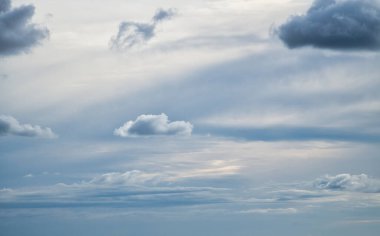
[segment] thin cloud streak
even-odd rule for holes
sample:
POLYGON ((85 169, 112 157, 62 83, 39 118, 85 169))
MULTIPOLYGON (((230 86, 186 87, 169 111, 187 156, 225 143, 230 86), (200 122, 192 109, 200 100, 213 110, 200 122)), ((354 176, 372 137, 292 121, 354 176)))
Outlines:
POLYGON ((356 130, 341 128, 313 127, 282 126, 254 127, 242 127, 222 126, 198 125, 198 130, 202 133, 220 136, 231 137, 249 140, 266 141, 310 141, 315 140, 338 141, 361 142, 373 142, 375 143, 380 142, 380 134, 362 132, 360 129, 356 130))

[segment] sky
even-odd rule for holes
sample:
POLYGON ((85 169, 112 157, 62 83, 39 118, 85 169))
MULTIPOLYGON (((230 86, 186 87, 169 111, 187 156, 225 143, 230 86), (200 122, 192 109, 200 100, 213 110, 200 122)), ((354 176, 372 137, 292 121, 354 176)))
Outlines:
POLYGON ((74 1, 44 0, 0 0, 0 235, 9 236, 101 236, 105 235, 122 236, 278 236, 378 236, 380 231, 380 15, 380 2, 376 0, 160 0, 153 1, 109 0, 78 0, 74 1))

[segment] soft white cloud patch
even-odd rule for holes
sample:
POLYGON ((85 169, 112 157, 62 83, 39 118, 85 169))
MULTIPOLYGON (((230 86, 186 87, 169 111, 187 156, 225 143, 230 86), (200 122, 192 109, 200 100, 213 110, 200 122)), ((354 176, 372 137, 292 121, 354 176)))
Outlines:
POLYGON ((8 135, 12 135, 30 137, 34 137, 53 138, 57 136, 54 133, 51 129, 46 127, 42 127, 38 125, 24 124, 20 124, 19 121, 14 118, 15 117, 2 115, 0 117, 0 136, 8 135))
POLYGON ((116 35, 111 38, 110 43, 110 48, 118 50, 124 50, 132 47, 136 45, 142 44, 148 41, 154 37, 156 28, 158 24, 165 20, 169 20, 171 18, 175 15, 175 11, 172 9, 165 10, 160 8, 153 17, 150 23, 142 23, 130 21, 125 21, 120 23, 118 31, 116 35))
POLYGON ((369 178, 367 175, 363 174, 358 175, 344 174, 340 174, 335 176, 331 176, 327 175, 314 181, 314 186, 320 189, 335 190, 351 191, 366 192, 380 192, 380 181, 378 180, 369 178))
POLYGON ((17 54, 23 52, 28 52, 33 46, 38 45, 41 41, 49 36, 49 32, 47 28, 37 26, 36 24, 28 23, 34 14, 35 9, 33 5, 25 5, 15 8, 11 9, 11 0, 0 0, 0 55, 10 55, 17 54))
POLYGON ((191 135, 193 127, 191 123, 184 121, 175 121, 171 122, 166 114, 163 113, 159 115, 139 115, 135 121, 129 121, 119 128, 114 130, 114 135, 122 137, 135 136, 140 136, 163 135, 191 135))

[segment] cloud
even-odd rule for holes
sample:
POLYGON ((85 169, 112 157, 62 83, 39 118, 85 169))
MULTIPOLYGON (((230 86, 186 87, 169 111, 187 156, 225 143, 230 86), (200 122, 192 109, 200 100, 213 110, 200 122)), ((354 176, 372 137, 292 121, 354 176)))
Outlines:
POLYGON ((122 137, 135 136, 140 136, 163 135, 191 135, 193 127, 191 123, 183 121, 178 121, 170 122, 166 114, 163 113, 159 115, 139 115, 135 121, 129 121, 119 128, 114 130, 114 135, 122 137))
POLYGON ((0 209, 25 208, 79 208, 94 207, 143 208, 156 207, 198 205, 213 203, 222 203, 227 201, 227 198, 222 198, 219 194, 226 191, 225 189, 214 188, 210 187, 187 187, 170 185, 164 186, 153 185, 149 182, 161 174, 152 174, 136 170, 121 173, 117 172, 107 173, 96 176, 88 181, 83 181, 71 184, 66 184, 62 183, 43 187, 22 188, 12 189, 0 189, 0 209))
POLYGON ((344 174, 339 174, 335 176, 331 176, 327 175, 314 181, 314 186, 319 189, 334 190, 352 191, 363 192, 380 192, 380 182, 374 179, 370 179, 367 175, 363 174, 358 175, 344 174))
POLYGON ((14 117, 10 116, 1 115, 0 118, 0 136, 9 135, 21 136, 30 137, 35 137, 52 138, 56 137, 56 136, 50 128, 46 128, 38 126, 39 125, 24 124, 20 124, 14 117))
POLYGON ((293 208, 258 208, 256 209, 252 209, 241 211, 238 213, 249 214, 295 214, 299 212, 297 209, 293 208))
POLYGON ((11 9, 11 0, 0 0, 0 55, 4 56, 18 54, 23 52, 27 52, 34 46, 38 45, 41 41, 49 36, 49 32, 47 28, 37 26, 36 24, 28 23, 34 14, 35 9, 33 5, 25 5, 11 9))
POLYGON ((7 11, 9 11, 11 7, 11 1, 9 0, 0 0, 0 13, 7 11))
POLYGON ((118 172, 106 173, 95 177, 88 182, 89 184, 104 185, 117 185, 134 186, 139 185, 156 182, 159 181, 160 175, 156 173, 147 173, 137 170, 131 170, 133 171, 129 171, 122 173, 118 172))
POLYGON ((209 125, 199 125, 197 130, 203 133, 208 133, 228 137, 234 137, 248 140, 271 141, 294 140, 292 141, 321 140, 346 141, 357 142, 380 142, 380 134, 372 132, 364 132, 358 128, 354 129, 350 128, 339 128, 319 126, 313 127, 291 126, 283 126, 275 125, 263 127, 235 126, 227 126, 223 125, 219 126, 209 125))
POLYGON ((290 188, 277 190, 272 192, 273 195, 275 200, 280 202, 297 201, 299 200, 304 201, 316 201, 318 199, 324 199, 321 201, 326 201, 324 200, 330 196, 330 195, 326 193, 322 193, 319 191, 303 189, 306 186, 298 186, 301 188, 290 188))
POLYGON ((306 46, 311 46, 319 48, 340 49, 364 49, 369 50, 376 49, 380 49, 380 3, 376 0, 315 0, 313 4, 305 15, 299 15, 291 16, 288 21, 279 27, 275 32, 284 43, 290 48, 294 48, 306 46))
POLYGON ((116 50, 125 50, 132 47, 136 45, 140 45, 147 42, 155 36, 155 32, 157 25, 163 21, 168 20, 175 15, 175 11, 172 9, 165 10, 160 8, 153 17, 151 23, 141 23, 129 21, 125 21, 120 23, 117 35, 113 36, 110 41, 110 48, 116 50))
POLYGON ((35 176, 32 174, 28 174, 23 177, 25 178, 33 178, 35 176))

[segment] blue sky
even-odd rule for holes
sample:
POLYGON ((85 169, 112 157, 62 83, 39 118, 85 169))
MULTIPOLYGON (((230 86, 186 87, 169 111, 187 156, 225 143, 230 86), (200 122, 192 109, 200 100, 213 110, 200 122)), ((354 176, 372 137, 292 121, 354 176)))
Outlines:
POLYGON ((380 233, 380 128, 380 68, 380 3, 376 0, 256 0, 158 1, 100 0, 86 1, 0 0, 0 235, 88 235, 159 236, 216 235, 220 236, 273 235, 311 236, 326 235, 353 235, 374 236, 380 233))

